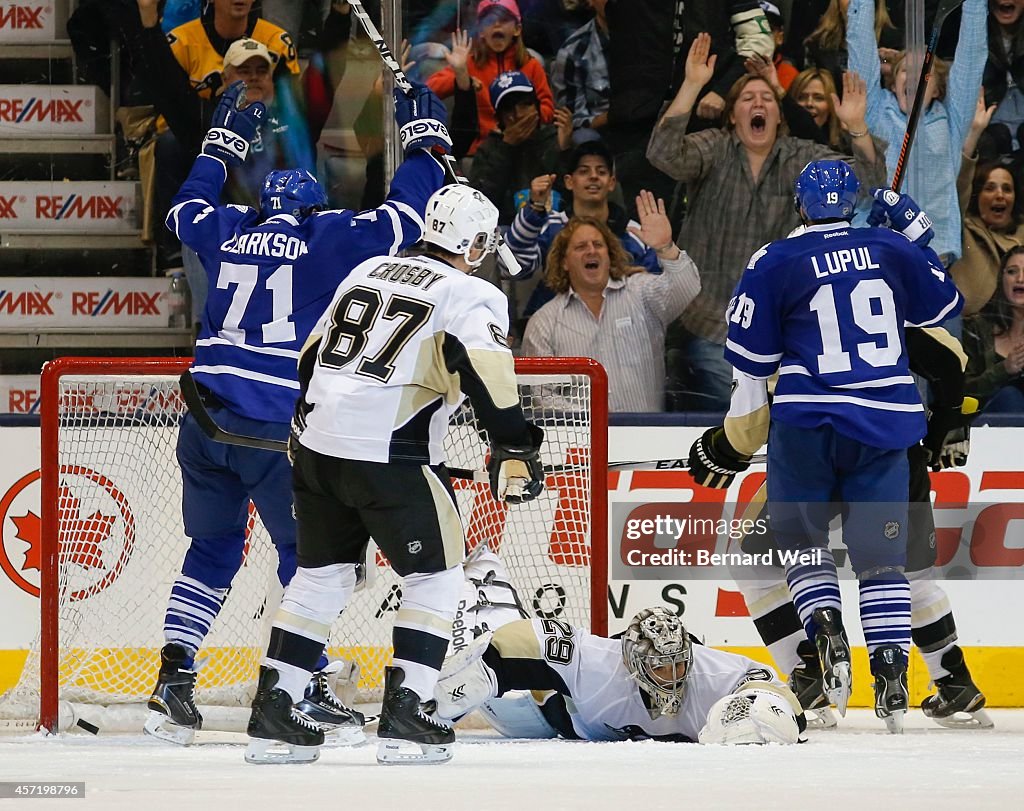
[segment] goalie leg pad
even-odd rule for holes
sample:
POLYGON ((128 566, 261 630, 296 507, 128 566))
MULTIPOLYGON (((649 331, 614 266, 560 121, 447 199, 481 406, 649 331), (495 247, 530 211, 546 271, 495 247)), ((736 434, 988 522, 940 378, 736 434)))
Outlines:
POLYGON ((549 739, 558 737, 558 733, 545 718, 540 707, 530 693, 510 692, 499 698, 495 698, 484 701, 478 709, 496 731, 509 738, 533 739, 549 739))
POLYGON ((487 633, 474 641, 444 664, 434 692, 438 716, 445 720, 454 721, 471 712, 485 701, 498 697, 497 675, 482 659, 493 637, 493 633, 487 633))

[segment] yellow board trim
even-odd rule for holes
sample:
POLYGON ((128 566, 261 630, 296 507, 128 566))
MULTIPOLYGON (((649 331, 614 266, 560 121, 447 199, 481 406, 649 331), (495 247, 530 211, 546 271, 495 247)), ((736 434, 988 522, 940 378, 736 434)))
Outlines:
MULTIPOLYGON (((975 682, 984 693, 987 707, 1024 707, 1024 686, 1019 678, 1020 668, 1024 666, 1024 647, 1001 647, 979 646, 975 647, 963 647, 965 658, 975 682)), ((853 648, 854 688, 849 705, 856 707, 873 707, 873 680, 870 674, 866 648, 853 648)), ((908 684, 913 708, 919 706, 923 699, 935 691, 928 689, 929 677, 925 663, 916 649, 912 649, 908 672, 908 684)), ((774 666, 771 656, 765 647, 721 646, 719 649, 749 657, 754 660, 774 666)))
MULTIPOLYGON (((975 680, 986 696, 988 707, 1024 707, 1024 685, 1018 677, 1024 668, 1024 647, 1002 647, 981 646, 964 648, 965 657, 975 680)), ((383 668, 391 659, 391 648, 330 648, 328 656, 361 660, 364 664, 360 685, 366 687, 383 682, 383 668)), ((869 707, 873 702, 872 682, 869 672, 865 648, 854 648, 854 689, 850 706, 869 707)), ((0 694, 16 684, 27 656, 26 650, 0 650, 0 694)), ((908 681, 913 705, 917 706, 929 694, 927 669, 917 650, 912 650, 908 681)), ((134 648, 129 655, 146 659, 148 666, 143 668, 145 683, 139 689, 150 690, 160 663, 157 650, 142 652, 134 648)), ((773 665, 769 652, 763 647, 724 646, 719 649, 743 655, 760 662, 773 665)), ((253 651, 254 662, 258 661, 253 651)))

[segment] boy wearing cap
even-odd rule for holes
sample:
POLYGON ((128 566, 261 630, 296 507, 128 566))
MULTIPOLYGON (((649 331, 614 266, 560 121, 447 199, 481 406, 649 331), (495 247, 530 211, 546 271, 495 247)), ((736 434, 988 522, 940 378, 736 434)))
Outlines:
MULTIPOLYGON (((613 157, 607 145, 599 139, 583 142, 570 153, 563 180, 572 197, 564 212, 548 211, 555 174, 541 175, 532 179, 528 204, 518 211, 507 236, 507 242, 523 268, 516 280, 531 278, 538 269, 543 270, 552 242, 571 217, 589 217, 607 225, 628 255, 632 272, 647 270, 654 273, 661 273, 656 253, 630 230, 639 224, 630 219, 624 209, 609 199, 617 185, 613 157)), ((542 280, 533 291, 523 314, 528 317, 554 296, 542 280)))
POLYGON ((525 202, 532 179, 540 172, 548 173, 557 171, 562 146, 571 146, 571 130, 566 131, 566 144, 559 144, 559 132, 553 124, 541 124, 539 106, 533 84, 521 71, 510 71, 499 75, 491 84, 488 95, 497 114, 498 126, 480 144, 469 173, 470 184, 485 194, 499 210, 499 223, 507 225, 512 221, 518 207, 525 202))

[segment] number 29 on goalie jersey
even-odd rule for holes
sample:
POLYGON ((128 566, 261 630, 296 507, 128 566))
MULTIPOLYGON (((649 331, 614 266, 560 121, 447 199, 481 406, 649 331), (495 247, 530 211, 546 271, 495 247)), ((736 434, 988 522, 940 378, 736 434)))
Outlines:
POLYGON ((915 245, 900 234, 884 228, 854 228, 846 223, 808 225, 801 235, 769 244, 753 255, 727 309, 728 332, 725 356, 739 372, 762 380, 779 371, 771 417, 801 428, 830 424, 841 434, 879 448, 906 448, 918 441, 926 432, 923 407, 909 367, 903 327, 937 325, 961 311, 962 298, 933 250, 915 245))

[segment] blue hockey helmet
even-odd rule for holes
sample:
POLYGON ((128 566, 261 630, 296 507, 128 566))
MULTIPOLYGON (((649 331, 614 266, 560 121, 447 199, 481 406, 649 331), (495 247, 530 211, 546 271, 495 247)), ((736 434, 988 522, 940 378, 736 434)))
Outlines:
POLYGON ((853 216, 860 184, 850 165, 843 160, 822 160, 807 163, 796 180, 794 202, 797 209, 810 222, 835 219, 848 220, 853 216))
POLYGON ((277 214, 289 214, 303 220, 312 211, 325 209, 327 205, 327 196, 322 186, 310 172, 304 169, 274 170, 266 176, 260 198, 261 215, 266 219, 277 214))

